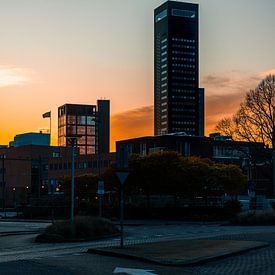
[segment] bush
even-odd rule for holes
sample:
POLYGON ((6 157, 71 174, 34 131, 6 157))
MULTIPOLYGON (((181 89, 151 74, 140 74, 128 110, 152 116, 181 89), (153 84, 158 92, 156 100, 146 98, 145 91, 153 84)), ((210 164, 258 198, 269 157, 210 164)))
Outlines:
POLYGON ((230 200, 232 201, 227 201, 224 205, 224 212, 225 216, 230 217, 232 217, 241 212, 241 203, 237 200, 230 200))
POLYGON ((263 210, 258 210, 254 211, 249 211, 241 213, 234 218, 231 222, 236 225, 275 225, 275 211, 273 210, 267 210, 269 211, 263 210))
POLYGON ((38 235, 35 241, 38 242, 57 242, 80 241, 86 241, 98 239, 103 237, 112 236, 119 233, 119 231, 115 225, 110 221, 108 219, 96 217, 90 217, 80 216, 75 218, 73 224, 68 220, 54 222, 54 223, 46 228, 44 233, 38 235))

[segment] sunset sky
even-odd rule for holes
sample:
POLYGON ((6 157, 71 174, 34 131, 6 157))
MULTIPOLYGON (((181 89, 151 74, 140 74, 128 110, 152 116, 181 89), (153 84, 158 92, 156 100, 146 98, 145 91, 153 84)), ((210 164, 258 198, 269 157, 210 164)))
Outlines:
MULTIPOLYGON (((54 145, 57 134, 57 107, 66 103, 95 104, 98 98, 111 99, 111 149, 114 150, 114 140, 153 134, 153 9, 165 1, 155 0, 1 0, 0 5, 0 33, 1 37, 0 50, 0 144, 7 144, 16 134, 49 128, 49 121, 42 118, 42 113, 52 110, 54 145)), ((206 134, 214 130, 215 123, 221 118, 235 112, 246 91, 256 86, 260 80, 270 73, 275 73, 275 17, 275 0, 199 0, 190 2, 200 4, 200 86, 205 88, 206 98, 206 134)))

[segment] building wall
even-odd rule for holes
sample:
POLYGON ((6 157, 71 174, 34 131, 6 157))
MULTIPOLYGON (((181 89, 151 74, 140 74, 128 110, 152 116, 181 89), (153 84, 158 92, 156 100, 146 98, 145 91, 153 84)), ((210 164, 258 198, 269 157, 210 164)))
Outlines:
POLYGON ((105 153, 109 153, 110 151, 110 101, 108 100, 99 100, 97 101, 98 115, 98 151, 100 154, 105 153))
MULTIPOLYGON (((8 207, 14 207, 15 204, 20 205, 20 204, 29 202, 30 198, 40 198, 47 195, 53 191, 55 193, 55 186, 62 178, 71 176, 71 147, 39 146, 29 145, 31 146, 13 147, 0 149, 0 208, 4 197, 5 201, 5 205, 8 207), (4 196, 3 195, 2 183, 3 179, 5 183, 4 196), (1 157, 4 154, 4 164, 1 157)), ((101 154, 99 159, 97 155, 79 155, 76 149, 75 168, 75 175, 90 174, 90 173, 99 174, 99 170, 102 174, 115 160, 115 154, 101 154)))
MULTIPOLYGON (((132 154, 138 154, 142 156, 163 151, 175 151, 187 157, 190 156, 197 156, 211 159, 215 162, 229 164, 235 164, 240 166, 249 179, 256 182, 257 190, 258 194, 272 196, 271 171, 270 163, 271 157, 270 151, 264 148, 262 143, 237 142, 230 140, 217 138, 185 136, 167 135, 161 135, 163 136, 145 137, 120 141, 116 143, 117 160, 123 159, 122 153, 129 156, 132 154)), ((243 194, 247 194, 245 189, 243 194)))

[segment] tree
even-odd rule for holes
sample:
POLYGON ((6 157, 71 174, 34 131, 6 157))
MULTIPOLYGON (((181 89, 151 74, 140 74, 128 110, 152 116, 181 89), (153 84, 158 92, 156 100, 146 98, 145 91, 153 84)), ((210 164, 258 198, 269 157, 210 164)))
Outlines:
POLYGON ((217 123, 216 130, 226 135, 230 135, 235 140, 239 140, 251 142, 262 142, 267 147, 274 145, 273 132, 275 128, 274 125, 274 111, 275 103, 274 99, 275 93, 275 75, 270 75, 260 82, 260 84, 253 90, 249 91, 246 95, 245 100, 240 104, 240 108, 232 118, 224 118, 217 123))

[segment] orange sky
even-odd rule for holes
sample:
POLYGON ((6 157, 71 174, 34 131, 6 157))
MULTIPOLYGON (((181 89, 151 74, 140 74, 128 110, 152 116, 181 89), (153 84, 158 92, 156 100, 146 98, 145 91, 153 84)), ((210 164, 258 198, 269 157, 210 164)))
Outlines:
MULTIPOLYGON (((127 0, 121 1, 99 0, 82 1, 74 0, 27 0, 14 0, 1 2, 0 17, 0 144, 7 144, 16 134, 44 129, 48 129, 49 121, 42 118, 42 113, 52 110, 52 119, 53 141, 56 145, 57 125, 57 108, 65 103, 96 104, 96 99, 105 98, 111 100, 111 151, 115 148, 115 140, 153 134, 153 10, 164 0, 127 0)), ((200 4, 200 86, 205 88, 206 98, 206 134, 214 130, 214 126, 219 119, 235 112, 246 91, 255 87, 262 78, 275 67, 275 57, 274 53, 275 36, 271 35, 275 27, 274 13, 275 0, 265 0, 265 6, 259 1, 249 1, 249 7, 245 1, 234 0, 230 1, 224 0, 189 0, 200 4)))

